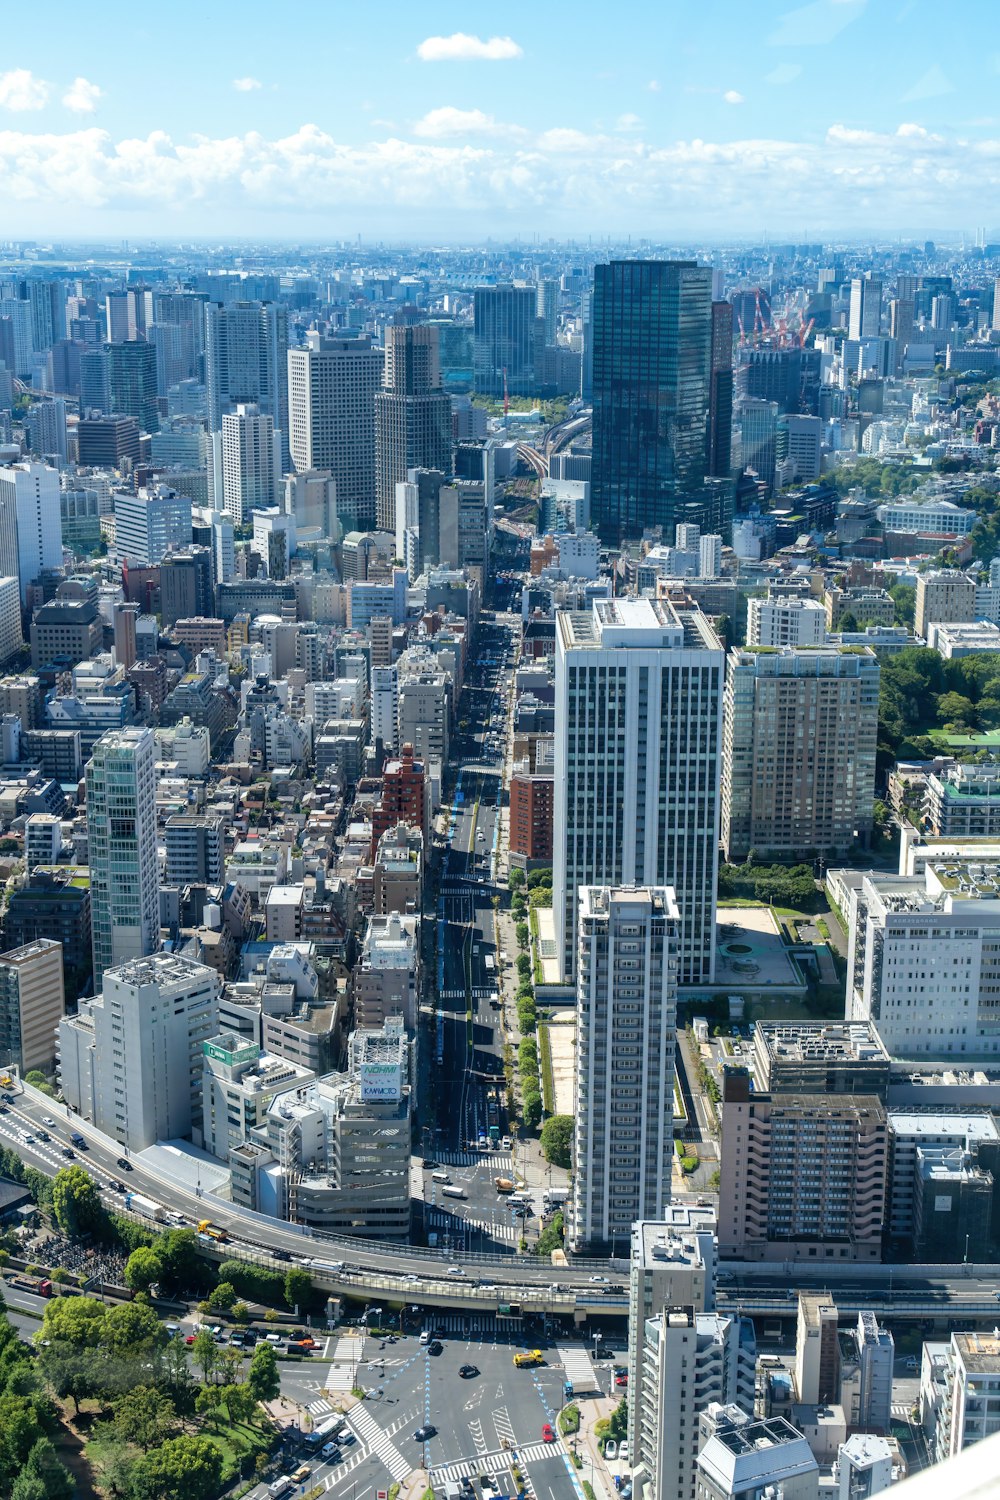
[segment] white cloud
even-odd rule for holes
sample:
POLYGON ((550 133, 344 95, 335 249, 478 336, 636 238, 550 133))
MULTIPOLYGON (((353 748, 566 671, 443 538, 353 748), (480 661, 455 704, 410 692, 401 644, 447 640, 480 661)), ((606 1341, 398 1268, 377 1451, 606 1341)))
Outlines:
POLYGON ((0 75, 0 107, 15 112, 32 111, 42 109, 48 101, 50 86, 44 80, 37 78, 29 69, 14 69, 0 75))
POLYGON ((99 101, 103 96, 103 92, 99 86, 82 77, 78 76, 62 97, 62 104, 68 109, 76 113, 93 113, 99 101))
POLYGON ((745 96, 736 90, 730 89, 723 94, 723 99, 727 104, 735 106, 745 103, 745 96))
POLYGON ((510 37, 495 36, 488 39, 460 32, 447 36, 431 36, 422 41, 417 48, 417 56, 424 62, 457 61, 491 61, 512 60, 523 56, 523 49, 510 37))
POLYGON ((646 87, 649 92, 657 93, 661 91, 662 84, 658 80, 654 79, 655 80, 650 80, 646 87))
POLYGON ((233 80, 232 85, 233 89, 240 92, 249 92, 261 89, 262 85, 259 80, 251 76, 245 76, 233 80))
POLYGON ((943 224, 980 221, 983 203, 1000 196, 1000 130, 987 137, 866 131, 837 124, 809 143, 763 138, 677 140, 655 149, 638 138, 593 134, 562 127, 533 136, 500 122, 462 136, 386 137, 350 146, 310 124, 276 140, 257 133, 175 140, 163 132, 124 140, 91 125, 62 133, 0 129, 0 192, 7 235, 55 233, 96 240, 106 234, 203 234, 207 205, 215 228, 228 234, 325 236, 358 232, 424 237, 535 230, 558 234, 618 232, 624 222, 641 233, 677 236, 759 234, 763 227, 796 233, 806 222, 815 235, 899 231, 926 236, 943 224))
POLYGON ((642 121, 640 117, 633 113, 625 113, 618 118, 615 128, 618 132, 627 133, 633 132, 639 130, 642 125, 642 121))
POLYGON ((450 106, 443 106, 430 111, 413 125, 413 133, 421 138, 440 139, 478 134, 493 134, 497 128, 496 120, 479 109, 463 110, 450 106))

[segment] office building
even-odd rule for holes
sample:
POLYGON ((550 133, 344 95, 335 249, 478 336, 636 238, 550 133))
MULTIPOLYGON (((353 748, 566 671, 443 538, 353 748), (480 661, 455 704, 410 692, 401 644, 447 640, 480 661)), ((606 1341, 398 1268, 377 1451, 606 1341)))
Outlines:
POLYGON ((158 1142, 189 1138, 201 1144, 203 1045, 217 1031, 220 979, 213 969, 164 950, 116 966, 104 972, 101 991, 91 1000, 81 1000, 78 1016, 65 1018, 59 1026, 59 1083, 67 1104, 130 1152, 139 1152, 158 1142))
POLYGON ((449 677, 443 672, 421 670, 401 678, 399 688, 399 735, 402 746, 412 745, 415 760, 423 764, 429 774, 439 780, 448 757, 451 685, 449 677))
POLYGON ((370 708, 372 743, 376 745, 380 742, 386 752, 394 753, 398 745, 398 716, 399 690, 398 669, 393 665, 373 667, 370 708))
POLYGON ((843 1399, 846 1394, 844 1363, 842 1359, 840 1393, 850 1427, 868 1433, 890 1433, 892 1424, 892 1394, 895 1347, 892 1334, 881 1325, 873 1312, 863 1311, 859 1313, 854 1338, 854 1361, 857 1367, 850 1384, 850 1405, 843 1399))
POLYGON ((16 1067, 22 1076, 36 1069, 48 1074, 52 1073, 55 1054, 56 1030, 65 1010, 62 950, 58 942, 42 939, 0 954, 0 1069, 16 1067))
POLYGON ((100 649, 103 639, 103 622, 96 603, 88 599, 54 599, 36 609, 30 626, 31 662, 35 669, 53 666, 72 666, 91 657, 100 649))
POLYGON ((881 332, 881 306, 883 285, 881 278, 869 273, 851 280, 848 331, 848 340, 855 341, 870 338, 878 338, 881 332))
POLYGON ((819 1489, 819 1467, 805 1437, 782 1415, 757 1420, 737 1405, 723 1407, 713 1403, 701 1417, 703 1444, 697 1458, 696 1500, 773 1500, 817 1500, 819 1489))
POLYGON ((698 518, 709 458, 709 412, 712 383, 711 271, 692 262, 617 261, 595 267, 593 310, 593 454, 591 504, 596 529, 605 545, 619 546, 624 538, 639 538, 648 527, 661 526, 667 534, 677 521, 698 518))
POLYGON ((382 386, 375 395, 376 477, 377 520, 382 531, 395 532, 396 484, 407 479, 410 469, 423 468, 452 472, 451 399, 441 384, 437 327, 419 325, 392 325, 386 329, 385 358, 382 386))
POLYGON ((185 545, 162 558, 160 566, 160 614, 164 630, 172 629, 178 621, 212 617, 214 612, 213 557, 207 547, 185 545))
POLYGON ((59 471, 37 462, 23 462, 0 469, 0 575, 19 577, 21 605, 27 602, 27 590, 44 571, 61 569, 62 550, 59 471))
POLYGON ((777 456, 777 436, 779 408, 777 403, 759 399, 747 398, 740 403, 739 412, 741 459, 742 469, 755 475, 768 495, 774 487, 777 456))
POLYGON ((221 507, 232 519, 235 526, 241 526, 255 508, 273 508, 278 497, 281 474, 280 434, 276 436, 272 417, 251 404, 238 403, 233 411, 224 414, 222 420, 222 461, 223 481, 221 507))
POLYGON ((796 347, 782 348, 766 344, 742 343, 738 351, 738 366, 736 376, 736 386, 740 401, 755 401, 776 404, 779 414, 793 413, 799 411, 802 391, 802 351, 796 347))
POLYGON ((67 442, 66 403, 61 397, 51 400, 39 402, 30 407, 25 419, 25 428, 30 450, 33 454, 61 468, 67 461, 67 442))
MULTIPOLYGON (((545 321, 538 330, 538 302, 540 289, 533 286, 498 285, 476 288, 474 294, 474 325, 473 338, 474 386, 476 393, 501 401, 505 396, 529 396, 534 390, 536 351, 536 329, 544 343, 545 321)), ((554 325, 554 305, 550 309, 554 325)))
POLYGON ((927 639, 930 625, 939 622, 953 623, 972 622, 976 617, 976 579, 954 570, 918 573, 916 587, 914 629, 916 636, 923 640, 927 639))
POLYGON ((533 754, 511 764, 509 798, 509 846, 511 862, 525 869, 551 865, 553 856, 555 786, 554 742, 550 736, 537 737, 533 745, 533 754))
POLYGON ((287 318, 284 307, 272 302, 236 301, 227 303, 209 302, 205 303, 205 368, 210 432, 221 432, 223 415, 240 404, 252 404, 271 417, 274 430, 288 436, 288 341, 287 318))
POLYGON ((886 1102, 889 1087, 890 1058, 873 1025, 862 1022, 781 1022, 760 1020, 754 1026, 752 1066, 755 1086, 758 1091, 771 1094, 874 1095, 886 1102))
POLYGON ((777 421, 775 454, 776 458, 776 473, 781 473, 781 484, 783 488, 795 482, 808 483, 820 478, 824 424, 818 416, 798 414, 781 416, 777 421))
MULTIPOLYGON (((307 470, 284 477, 284 510, 294 521, 297 534, 314 533, 321 539, 338 542, 343 532, 339 519, 337 482, 328 470, 307 470)), ((368 524, 374 525, 374 506, 368 524)))
MULTIPOLYGON (((877 507, 876 514, 887 537, 901 537, 914 550, 927 550, 913 547, 911 538, 960 538, 968 535, 976 523, 977 513, 970 508, 963 508, 946 499, 922 498, 917 495, 888 502, 877 507)), ((937 575, 919 573, 918 586, 921 578, 932 579, 937 575)), ((953 569, 951 576, 961 578, 953 569)), ((948 570, 943 570, 947 577, 948 570)))
POLYGON ((589 613, 561 611, 556 614, 555 722, 554 917, 560 971, 566 982, 574 979, 578 886, 628 884, 672 887, 680 916, 678 980, 681 985, 711 982, 714 971, 723 651, 706 618, 697 610, 680 609, 665 601, 621 599, 595 601, 589 613))
MULTIPOLYGON (((204 1149, 219 1160, 228 1163, 232 1151, 245 1146, 250 1133, 264 1123, 267 1110, 276 1094, 289 1091, 313 1081, 314 1073, 285 1058, 263 1052, 259 1044, 233 1032, 224 1031, 202 1042, 203 1065, 202 1084, 202 1142, 204 1149)), ((242 1202, 236 1190, 238 1178, 234 1178, 234 1202, 242 1202)))
POLYGON ((419 915, 393 911, 384 916, 369 917, 360 959, 352 975, 356 1024, 363 1028, 380 1029, 390 1017, 397 1017, 411 1035, 417 1030, 420 984, 420 958, 419 915))
POLYGON ((848 1019, 872 1022, 890 1055, 906 1058, 925 1056, 986 1056, 1000 1052, 1000 871, 996 865, 965 865, 948 860, 926 864, 920 878, 867 873, 850 898, 848 954, 848 1019))
POLYGON ((138 462, 140 451, 140 430, 136 419, 119 414, 99 415, 92 412, 81 416, 77 428, 79 465, 99 469, 110 469, 121 472, 127 466, 138 462))
POLYGON ((672 1134, 679 913, 672 891, 665 888, 615 888, 586 886, 578 892, 577 1035, 574 1093, 574 1188, 569 1239, 576 1250, 591 1246, 605 1249, 628 1245, 634 1220, 661 1218, 670 1196, 673 1145, 672 1134))
POLYGON ((797 1297, 795 1360, 793 1373, 794 1391, 798 1404, 811 1406, 824 1405, 839 1400, 841 1381, 841 1351, 838 1322, 839 1316, 837 1306, 828 1295, 800 1290, 797 1297))
POLYGON ((887 1489, 893 1483, 896 1467, 895 1448, 885 1437, 857 1431, 839 1445, 837 1462, 834 1467, 835 1500, 866 1500, 887 1489))
POLYGON ((834 646, 733 649, 728 658, 724 714, 722 786, 722 839, 727 861, 741 863, 752 849, 762 858, 797 859, 848 852, 857 843, 867 844, 872 828, 878 719, 880 666, 874 652, 865 648, 843 651, 834 646))
POLYGON ((809 647, 824 644, 826 636, 826 611, 820 600, 780 595, 765 598, 751 597, 748 602, 747 647, 809 647))
POLYGON ((115 551, 119 561, 126 561, 131 566, 158 565, 170 549, 190 546, 192 534, 192 503, 189 497, 179 494, 165 483, 141 488, 134 494, 122 491, 114 493, 115 534, 115 551))
POLYGON ((720 535, 706 534, 699 537, 699 565, 698 574, 700 578, 713 579, 720 577, 722 572, 722 539, 720 535))
POLYGON ((155 741, 150 729, 130 728, 105 733, 97 742, 86 768, 86 804, 90 873, 94 982, 99 987, 106 969, 153 953, 159 945, 159 902, 155 796, 155 741))
POLYGON ((423 882, 424 839, 420 831, 401 823, 389 829, 378 840, 373 871, 373 900, 375 913, 383 917, 394 912, 405 914, 421 912, 423 882))
POLYGON ((373 850, 383 833, 401 823, 420 831, 425 842, 429 839, 430 797, 426 767, 416 755, 413 743, 403 742, 399 756, 387 759, 383 768, 381 797, 372 810, 373 850))
POLYGON ((375 397, 382 377, 382 352, 372 346, 369 338, 324 338, 311 334, 309 347, 288 351, 290 443, 292 462, 300 475, 318 471, 330 474, 336 486, 337 514, 345 530, 366 529, 375 525, 375 397))
POLYGON ((55 868, 30 870, 24 884, 11 893, 4 920, 4 941, 19 949, 42 940, 58 943, 62 951, 65 991, 72 996, 84 993, 89 985, 92 967, 91 910, 88 875, 71 865, 55 868))
POLYGON ((726 1069, 723 1081, 723 1123, 720 1168, 719 1250, 722 1257, 763 1261, 879 1261, 888 1172, 889 1139, 885 1106, 874 1096, 765 1095, 752 1092, 749 1072, 735 1067, 726 1069))
POLYGON ((733 358, 733 309, 730 303, 723 301, 713 301, 711 308, 711 381, 709 408, 708 473, 721 478, 729 477, 732 470, 732 440, 734 381, 733 358))
POLYGON ((19 582, 17 576, 0 577, 0 668, 21 651, 24 645, 19 582))

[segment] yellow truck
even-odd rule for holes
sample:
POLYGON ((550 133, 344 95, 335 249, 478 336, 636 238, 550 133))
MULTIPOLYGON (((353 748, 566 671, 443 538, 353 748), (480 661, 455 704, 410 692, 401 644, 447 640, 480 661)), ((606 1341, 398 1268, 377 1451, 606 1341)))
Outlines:
POLYGON ((516 1353, 513 1357, 513 1364, 518 1368, 533 1367, 544 1363, 542 1352, 537 1349, 530 1351, 523 1351, 516 1353))
POLYGON ((199 1222, 198 1227, 198 1233, 212 1240, 219 1242, 223 1242, 227 1241, 229 1237, 227 1231, 215 1225, 210 1220, 204 1220, 199 1222))

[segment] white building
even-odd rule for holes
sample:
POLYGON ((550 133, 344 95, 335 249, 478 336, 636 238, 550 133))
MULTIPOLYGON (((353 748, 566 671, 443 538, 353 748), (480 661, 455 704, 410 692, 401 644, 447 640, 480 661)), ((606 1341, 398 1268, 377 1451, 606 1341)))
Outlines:
POLYGON ((295 519, 293 515, 276 507, 253 510, 253 549, 262 559, 268 577, 279 579, 286 577, 290 570, 290 560, 295 552, 297 543, 295 519))
POLYGON ((575 1134, 571 1240, 575 1246, 628 1246, 634 1221, 661 1218, 669 1200, 671 1184, 675 1029, 679 916, 673 892, 666 888, 614 888, 586 886, 578 892, 577 1026, 574 1094, 575 1134))
POLYGON ((904 1058, 938 1054, 955 1059, 1000 1053, 1000 866, 926 863, 922 878, 867 874, 850 896, 848 964, 848 1020, 871 1020, 889 1053, 904 1058))
POLYGON ((373 667, 371 702, 371 739, 373 743, 381 739, 386 752, 396 752, 399 748, 399 690, 398 669, 394 666, 373 667))
POLYGON ((561 975, 568 981, 574 979, 578 887, 589 885, 672 886, 681 917, 677 978, 681 984, 711 982, 714 971, 721 728, 724 653, 705 615, 647 599, 596 600, 590 613, 560 611, 556 617, 554 914, 561 975))
POLYGON ((953 1332, 946 1352, 944 1398, 936 1426, 936 1461, 941 1462, 1000 1430, 1000 1337, 995 1329, 992 1333, 953 1332))
POLYGON ((141 1151, 159 1141, 190 1137, 200 1144, 203 1043, 216 1032, 220 979, 214 970, 178 955, 161 951, 106 971, 101 992, 91 1000, 80 1000, 78 1016, 64 1018, 59 1027, 59 1083, 68 1104, 131 1152, 141 1151))
POLYGON ((288 379, 291 458, 299 474, 317 470, 330 474, 336 486, 337 512, 345 530, 370 528, 375 522, 375 393, 381 387, 383 351, 372 347, 369 337, 327 339, 311 333, 309 347, 288 351, 288 379))
POLYGON ((205 776, 210 760, 210 733, 207 726, 194 724, 186 717, 172 727, 158 728, 154 731, 157 759, 175 765, 180 776, 187 778, 199 778, 205 776))
POLYGON ((204 1148, 222 1162, 229 1162, 231 1149, 245 1143, 250 1132, 264 1123, 267 1110, 276 1095, 307 1084, 315 1077, 312 1071, 286 1059, 264 1053, 257 1043, 230 1032, 221 1032, 202 1043, 202 1131, 204 1148))
POLYGON ((159 945, 160 926, 155 791, 155 744, 152 731, 144 727, 108 731, 98 740, 86 768, 86 807, 89 857, 94 984, 100 986, 105 969, 154 953, 159 945))
POLYGON ((192 501, 165 484, 158 484, 152 487, 141 487, 135 495, 123 491, 114 493, 115 539, 115 554, 120 563, 126 561, 131 565, 159 564, 170 549, 190 546, 192 538, 192 501))
POLYGON ((237 526, 242 525, 254 508, 270 508, 276 504, 281 476, 281 443, 271 416, 262 412, 257 405, 241 403, 222 417, 222 507, 237 526))
POLYGON ((983 652, 1000 653, 1000 626, 988 620, 978 620, 973 622, 931 622, 927 628, 927 645, 938 652, 945 659, 959 658, 983 652))
POLYGON ((966 536, 972 529, 977 519, 975 510, 962 508, 947 500, 921 499, 917 495, 892 501, 878 507, 876 514, 885 532, 957 537, 966 536))
POLYGON ((866 1433, 856 1433, 839 1445, 837 1462, 834 1468, 836 1487, 836 1500, 870 1500, 871 1496, 889 1488, 893 1481, 894 1471, 894 1450, 885 1437, 866 1433))
POLYGON ((21 617, 21 607, 19 583, 17 576, 0 577, 0 667, 21 650, 24 644, 21 617))
POLYGON ((557 537, 559 552, 559 569, 567 577, 595 580, 598 576, 599 560, 599 540, 595 533, 584 531, 572 533, 560 533, 557 537))
POLYGON ((702 1416, 701 1425, 705 1440, 697 1459, 696 1500, 780 1500, 816 1500, 819 1488, 819 1467, 804 1436, 782 1415, 758 1420, 734 1404, 726 1407, 712 1404, 702 1416))
POLYGON ((751 597, 748 601, 747 645, 777 648, 783 646, 804 647, 824 644, 826 637, 826 610, 821 601, 809 598, 787 597, 778 595, 765 598, 751 597))
POLYGON ((707 534, 699 537, 699 562, 698 575, 702 578, 717 578, 721 576, 722 570, 722 539, 721 535, 707 534))
POLYGON ((26 602, 28 588, 44 570, 61 568, 62 562, 61 517, 59 470, 37 462, 23 462, 0 469, 0 509, 8 514, 0 517, 0 575, 19 577, 21 605, 26 602))

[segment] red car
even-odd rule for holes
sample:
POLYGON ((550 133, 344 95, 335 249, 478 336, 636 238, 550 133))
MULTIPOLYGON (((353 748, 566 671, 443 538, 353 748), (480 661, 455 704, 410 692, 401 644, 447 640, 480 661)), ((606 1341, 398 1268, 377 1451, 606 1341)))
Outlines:
POLYGON ((615 1383, 616 1387, 625 1387, 628 1383, 628 1374, 620 1374, 615 1376, 615 1383))
POLYGON ((552 1427, 548 1422, 542 1426, 542 1440, 547 1443, 555 1443, 555 1435, 552 1427))

